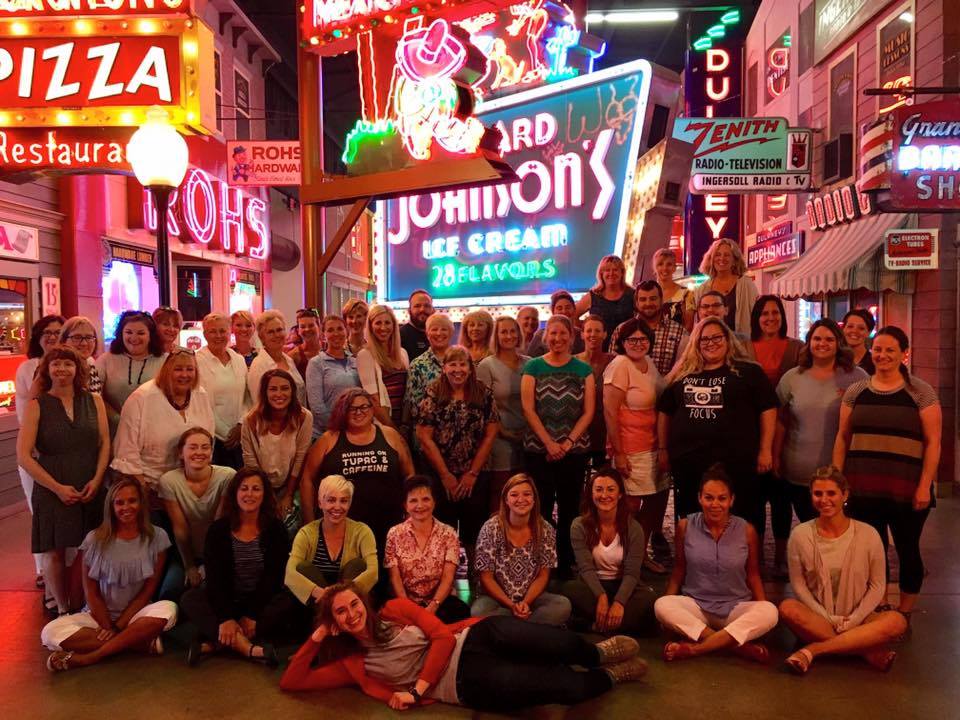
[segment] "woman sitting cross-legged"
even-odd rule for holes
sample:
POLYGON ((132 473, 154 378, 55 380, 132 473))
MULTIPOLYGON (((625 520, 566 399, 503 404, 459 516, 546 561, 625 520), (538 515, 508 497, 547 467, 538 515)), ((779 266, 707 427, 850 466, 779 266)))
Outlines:
POLYGON ((575 623, 601 633, 652 634, 655 626, 652 610, 655 597, 652 589, 639 581, 645 554, 645 539, 643 529, 631 515, 622 477, 614 468, 608 466, 599 469, 585 488, 580 515, 572 524, 571 537, 579 577, 564 584, 563 592, 573 606, 575 623))
POLYGON ((875 668, 887 671, 897 656, 885 646, 907 631, 907 620, 896 610, 878 610, 886 595, 885 552, 879 535, 871 525, 848 518, 843 509, 850 495, 847 479, 833 466, 817 468, 810 482, 812 504, 820 517, 796 526, 790 536, 788 547, 790 580, 796 599, 785 599, 780 606, 780 614, 785 623, 806 645, 786 659, 788 667, 799 674, 806 673, 815 657, 827 654, 859 655, 875 668))
POLYGON ((474 616, 497 615, 511 615, 522 620, 551 625, 563 625, 571 614, 571 602, 564 596, 545 592, 551 569, 557 567, 556 532, 541 516, 536 488, 531 476, 521 473, 510 478, 501 492, 499 511, 481 527, 476 546, 475 564, 483 594, 474 601, 471 611, 474 616))
POLYGON ((506 617, 473 618, 447 626, 432 613, 405 598, 388 601, 378 615, 364 595, 353 583, 332 586, 321 604, 320 625, 292 659, 279 684, 283 690, 322 690, 351 685, 397 710, 436 701, 490 711, 511 711, 530 706, 549 703, 575 704, 596 697, 612 689, 615 684, 638 679, 646 672, 646 663, 637 656, 639 645, 631 638, 618 635, 594 645, 574 632, 506 617), (313 663, 322 650, 324 660, 314 668, 313 663))
POLYGON ((232 477, 224 497, 224 516, 211 525, 206 536, 204 555, 206 572, 206 585, 186 591, 181 600, 182 609, 199 629, 187 655, 188 664, 194 667, 202 654, 225 648, 273 667, 277 664, 276 650, 270 642, 274 641, 297 602, 284 589, 284 576, 289 546, 285 524, 278 518, 273 489, 265 473, 261 469, 245 468, 232 477))
POLYGON ((49 671, 62 671, 93 664, 125 650, 137 650, 150 654, 162 654, 161 634, 175 625, 178 607, 171 601, 150 602, 157 588, 170 540, 163 530, 152 525, 149 519, 149 501, 137 478, 123 476, 110 487, 106 495, 103 524, 88 534, 81 545, 77 561, 82 563, 86 606, 82 612, 61 616, 47 624, 41 632, 41 641, 52 653, 46 661, 49 671))
POLYGON ((389 530, 386 540, 384 567, 388 570, 393 591, 397 597, 410 599, 445 622, 456 622, 470 617, 470 608, 452 592, 454 580, 460 557, 460 544, 455 529, 435 519, 433 512, 435 504, 431 477, 423 475, 413 475, 405 481, 407 519, 389 530))
POLYGON ((669 642, 663 647, 666 661, 678 660, 727 649, 743 657, 759 662, 766 662, 770 654, 763 644, 751 642, 777 626, 777 608, 766 600, 759 572, 758 536, 752 526, 742 518, 729 514, 734 501, 731 479, 718 463, 704 473, 698 497, 703 512, 688 515, 677 524, 675 566, 664 596, 656 601, 654 609, 657 618, 664 627, 694 642, 669 642))
POLYGON ((369 526, 348 518, 354 492, 354 484, 340 475, 328 475, 320 483, 317 497, 322 517, 303 526, 295 536, 285 572, 285 584, 301 603, 311 607, 322 599, 328 587, 345 580, 353 580, 364 592, 369 592, 378 580, 378 569, 375 539, 369 526))

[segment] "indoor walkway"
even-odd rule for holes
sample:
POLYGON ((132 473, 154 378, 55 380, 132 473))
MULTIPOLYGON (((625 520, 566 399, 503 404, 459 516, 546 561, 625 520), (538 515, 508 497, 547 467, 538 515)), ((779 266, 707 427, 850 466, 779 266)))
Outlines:
MULTIPOLYGON (((880 674, 855 659, 818 661, 806 678, 785 673, 780 666, 794 639, 780 628, 768 639, 775 663, 767 669, 728 656, 667 665, 660 660, 661 639, 641 641, 651 666, 646 681, 618 688, 596 701, 569 709, 553 706, 523 713, 525 717, 693 719, 707 718, 828 720, 834 718, 865 720, 935 718, 942 720, 960 719, 960 562, 955 528, 960 527, 960 499, 945 499, 931 515, 924 538, 924 555, 929 571, 918 611, 914 616, 912 637, 897 648, 899 656, 890 674, 880 674)), ((10 720, 54 718, 65 720, 165 720, 217 718, 388 718, 396 713, 352 689, 294 695, 282 694, 277 687, 281 670, 273 671, 232 658, 212 658, 194 670, 185 666, 185 632, 176 630, 166 638, 166 653, 161 659, 126 655, 97 667, 51 676, 43 666, 47 654, 38 641, 43 621, 29 554, 29 516, 21 513, 0 521, 0 717, 10 720)), ((411 712, 422 717, 468 718, 475 713, 450 706, 436 705, 411 712)), ((778 600, 784 590, 780 584, 767 584, 771 599, 778 600)))

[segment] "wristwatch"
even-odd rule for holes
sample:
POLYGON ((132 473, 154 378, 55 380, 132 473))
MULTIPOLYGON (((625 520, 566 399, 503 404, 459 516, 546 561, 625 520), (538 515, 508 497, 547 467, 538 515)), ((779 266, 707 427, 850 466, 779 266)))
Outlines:
POLYGON ((415 684, 409 688, 408 692, 413 696, 415 704, 420 704, 422 699, 421 694, 417 690, 415 684))

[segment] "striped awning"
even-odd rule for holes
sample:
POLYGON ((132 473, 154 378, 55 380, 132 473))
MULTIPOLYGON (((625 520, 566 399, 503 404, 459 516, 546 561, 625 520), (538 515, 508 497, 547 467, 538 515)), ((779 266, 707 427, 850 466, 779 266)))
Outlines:
POLYGON ((822 293, 839 292, 862 288, 874 291, 890 290, 913 292, 913 273, 886 270, 883 261, 883 247, 884 233, 889 230, 916 226, 916 215, 880 213, 828 229, 790 268, 772 282, 771 292, 787 298, 814 296, 822 293))

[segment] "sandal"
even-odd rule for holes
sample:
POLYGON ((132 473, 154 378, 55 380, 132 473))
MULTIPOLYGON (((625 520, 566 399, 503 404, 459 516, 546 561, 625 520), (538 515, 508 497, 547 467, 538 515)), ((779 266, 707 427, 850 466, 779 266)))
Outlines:
POLYGON ((690 643, 678 642, 669 642, 664 646, 663 653, 663 657, 666 662, 670 662, 676 660, 680 660, 689 658, 693 656, 692 647, 690 643))
POLYGON ((47 669, 51 672, 62 672, 71 669, 69 663, 73 656, 74 652, 56 651, 48 656, 46 663, 47 669))
POLYGON ((45 583, 44 578, 42 574, 37 574, 35 581, 35 585, 38 589, 42 589, 45 587, 45 583))
POLYGON ((753 642, 748 642, 733 648, 733 653, 737 656, 757 663, 764 664, 768 662, 770 657, 768 648, 761 643, 753 642))
POLYGON ((807 648, 801 648, 786 659, 785 664, 792 672, 799 675, 803 675, 807 673, 813 661, 813 655, 807 648))

